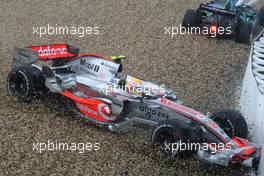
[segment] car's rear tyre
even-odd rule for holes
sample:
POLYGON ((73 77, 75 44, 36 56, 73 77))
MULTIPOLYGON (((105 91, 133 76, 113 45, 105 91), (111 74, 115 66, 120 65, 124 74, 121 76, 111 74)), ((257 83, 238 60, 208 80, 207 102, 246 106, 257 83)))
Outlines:
POLYGON ((173 159, 175 159, 179 156, 180 152, 179 149, 179 145, 176 151, 175 149, 174 151, 175 147, 172 151, 173 146, 177 147, 176 146, 179 141, 184 142, 182 131, 179 127, 175 121, 163 121, 165 122, 160 122, 157 127, 153 130, 152 137, 152 142, 159 147, 160 151, 165 154, 169 156, 173 159))
POLYGON ((264 7, 262 7, 258 13, 258 23, 263 26, 264 26, 264 7))
POLYGON ((32 66, 22 66, 11 71, 8 76, 7 81, 7 88, 8 92, 11 96, 15 97, 20 100, 23 101, 27 102, 32 100, 37 94, 43 90, 44 90, 44 78, 41 71, 38 69, 32 66))
POLYGON ((232 138, 236 136, 242 138, 247 139, 248 135, 248 128, 247 123, 245 119, 242 115, 242 114, 237 111, 229 109, 225 109, 212 114, 211 119, 213 119, 225 132, 228 136, 232 138))
POLYGON ((197 10, 192 9, 188 9, 185 14, 184 18, 183 19, 182 26, 187 28, 189 27, 193 27, 197 26, 197 10))
POLYGON ((240 20, 237 25, 235 39, 235 41, 239 43, 250 44, 253 39, 254 31, 254 27, 252 23, 246 21, 242 21, 240 20))

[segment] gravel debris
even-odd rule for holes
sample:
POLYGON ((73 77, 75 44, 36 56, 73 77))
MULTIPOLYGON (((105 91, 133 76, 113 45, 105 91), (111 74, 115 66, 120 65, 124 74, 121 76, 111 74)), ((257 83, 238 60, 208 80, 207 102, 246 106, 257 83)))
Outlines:
POLYGON ((80 121, 64 111, 60 106, 56 106, 57 100, 51 97, 44 97, 29 104, 21 103, 8 96, 6 90, 6 79, 12 60, 12 50, 14 46, 23 47, 33 45, 60 43, 67 43, 79 47, 82 53, 96 53, 107 56, 118 54, 123 54, 128 57, 128 61, 125 65, 126 73, 158 83, 166 85, 175 90, 180 98, 185 104, 204 113, 224 108, 236 107, 236 91, 242 80, 247 63, 250 47, 230 40, 209 39, 205 36, 185 35, 179 35, 172 37, 164 34, 166 26, 179 26, 184 15, 186 9, 198 7, 201 0, 150 0, 134 1, 126 0, 118 1, 114 0, 90 1, 81 0, 13 1, 0 0, 0 120, 0 175, 118 175, 231 175, 241 175, 245 170, 241 168, 225 168, 215 167, 204 170, 196 159, 192 157, 184 158, 178 161, 173 161, 160 155, 150 142, 150 132, 140 128, 133 129, 125 134, 110 132, 104 129, 89 125, 82 127, 80 121), (70 35, 53 35, 40 37, 32 34, 32 27, 48 25, 46 24, 66 26, 100 26, 100 34, 81 37, 70 35), (96 151, 81 153, 70 151, 42 152, 33 151, 33 142, 47 142, 48 140, 62 142, 81 142, 100 143, 100 149, 96 151))

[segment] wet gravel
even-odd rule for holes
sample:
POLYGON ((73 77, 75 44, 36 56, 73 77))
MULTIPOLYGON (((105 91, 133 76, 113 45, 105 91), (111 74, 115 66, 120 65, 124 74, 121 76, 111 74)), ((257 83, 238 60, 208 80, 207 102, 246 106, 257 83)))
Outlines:
POLYGON ((127 0, 119 1, 113 0, 91 1, 78 0, 66 1, 36 1, 24 0, 12 1, 0 0, 0 7, 0 136, 0 175, 233 175, 240 175, 245 171, 240 168, 231 169, 219 168, 204 169, 199 167, 199 162, 193 157, 184 158, 176 162, 160 155, 150 142, 149 131, 140 128, 132 129, 125 134, 113 133, 101 128, 95 127, 90 125, 82 126, 80 121, 60 107, 54 97, 44 97, 29 104, 21 103, 7 96, 5 85, 5 80, 11 64, 13 47, 57 43, 68 43, 80 47, 81 52, 96 53, 107 56, 118 54, 125 54, 129 59, 125 66, 128 73, 158 83, 167 85, 176 91, 181 100, 187 105, 205 113, 236 106, 237 90, 241 83, 247 62, 250 47, 227 40, 209 39, 205 36, 183 35, 170 36, 165 34, 165 27, 180 25, 186 8, 197 8, 201 0, 151 0, 135 1, 127 0), (99 26, 100 34, 81 37, 70 35, 53 35, 40 37, 33 34, 32 27, 47 26, 47 24, 62 26, 99 26), (82 153, 66 151, 48 151, 39 153, 33 149, 33 143, 40 142, 46 142, 49 140, 53 142, 80 143, 100 143, 100 150, 82 153))

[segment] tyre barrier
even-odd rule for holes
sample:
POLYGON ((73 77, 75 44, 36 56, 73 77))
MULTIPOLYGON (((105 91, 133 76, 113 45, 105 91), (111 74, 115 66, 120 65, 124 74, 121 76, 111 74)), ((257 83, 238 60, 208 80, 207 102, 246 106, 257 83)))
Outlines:
POLYGON ((255 39, 252 45, 251 57, 252 59, 252 68, 253 74, 255 78, 258 85, 258 87, 261 93, 264 95, 264 29, 259 36, 255 39))
MULTIPOLYGON (((252 134, 252 140, 256 143, 264 148, 264 29, 256 38, 252 43, 250 55, 245 75, 243 80, 243 84, 242 89, 240 100, 240 110, 242 114, 246 117, 250 130, 252 134)), ((264 151, 262 148, 262 154, 261 161, 259 167, 258 175, 264 175, 264 151)))

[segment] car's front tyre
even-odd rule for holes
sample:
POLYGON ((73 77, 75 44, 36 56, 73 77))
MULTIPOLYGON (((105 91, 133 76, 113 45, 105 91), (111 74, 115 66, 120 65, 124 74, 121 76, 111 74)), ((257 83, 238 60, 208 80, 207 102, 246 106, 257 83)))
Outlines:
POLYGON ((230 138, 238 137, 242 138, 247 139, 248 135, 248 128, 247 123, 245 119, 242 115, 242 114, 237 111, 229 109, 225 109, 212 114, 211 119, 213 119, 225 132, 230 138))
POLYGON ((183 142, 184 142, 183 137, 182 131, 179 127, 175 121, 171 121, 167 120, 169 121, 160 122, 157 127, 153 130, 152 137, 152 142, 159 147, 159 150, 166 155, 171 157, 173 159, 177 159, 180 153, 181 153, 179 144, 183 142))

